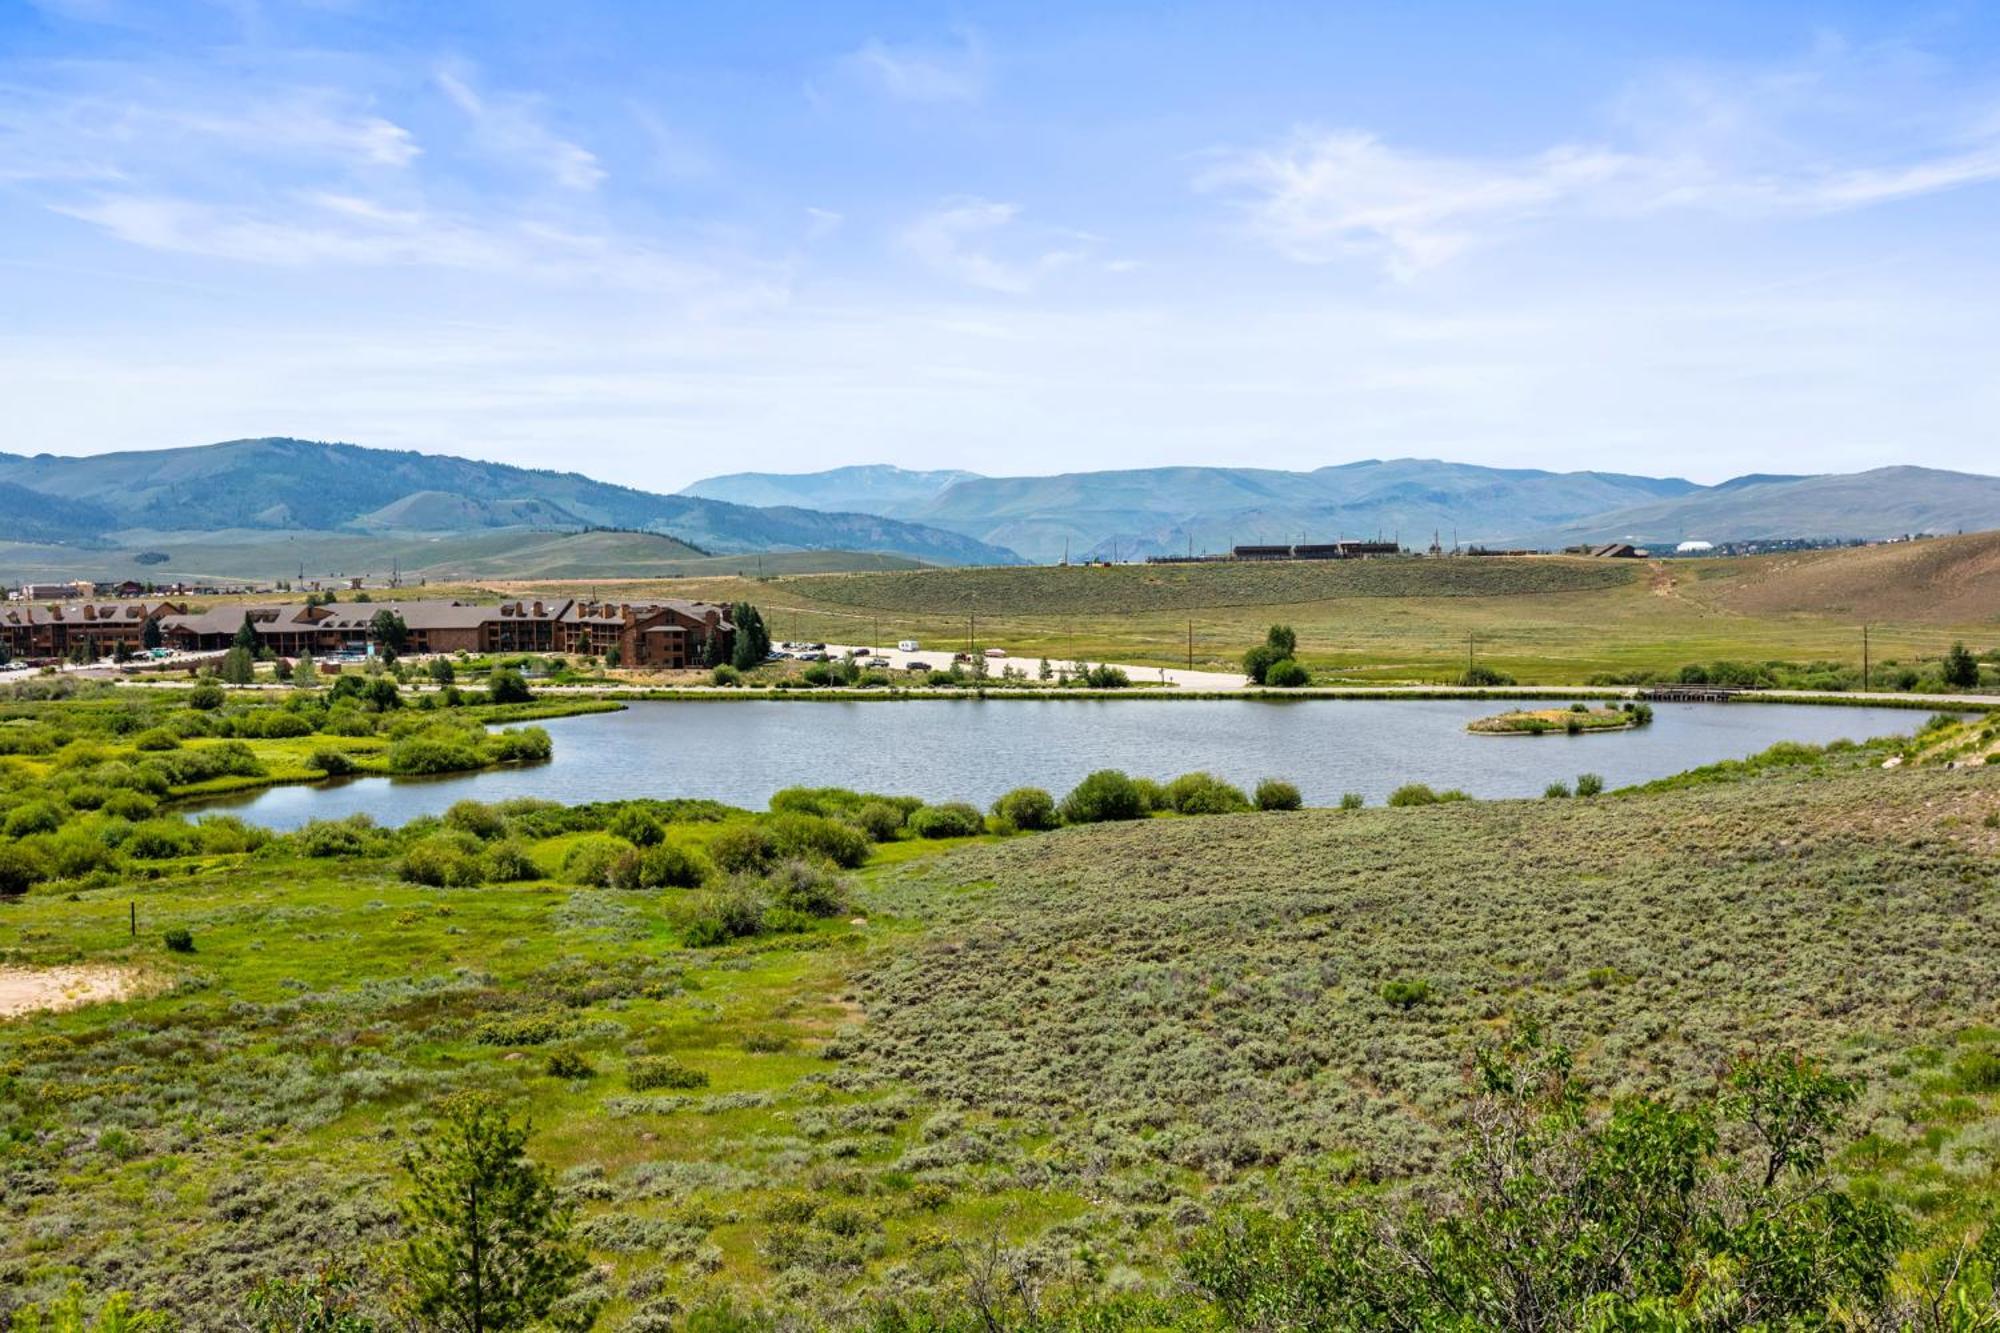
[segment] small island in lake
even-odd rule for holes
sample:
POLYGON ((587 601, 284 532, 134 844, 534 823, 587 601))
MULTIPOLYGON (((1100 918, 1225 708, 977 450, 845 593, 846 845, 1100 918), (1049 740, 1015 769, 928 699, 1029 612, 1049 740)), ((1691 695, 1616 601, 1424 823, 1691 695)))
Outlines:
POLYGON ((1468 723, 1468 731, 1479 734, 1508 735, 1578 734, 1593 732, 1629 730, 1646 725, 1652 720, 1652 708, 1647 704, 1627 701, 1619 705, 1594 708, 1584 703, 1533 710, 1518 709, 1468 723))

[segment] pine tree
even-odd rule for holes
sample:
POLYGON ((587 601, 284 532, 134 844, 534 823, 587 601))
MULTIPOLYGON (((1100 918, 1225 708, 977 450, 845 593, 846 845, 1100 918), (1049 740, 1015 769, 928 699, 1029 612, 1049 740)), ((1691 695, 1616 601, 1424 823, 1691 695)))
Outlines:
POLYGON ((142 630, 142 645, 146 650, 151 651, 162 647, 164 636, 157 617, 151 617, 145 621, 142 630))
POLYGON ((528 1130, 489 1099, 473 1098, 453 1103, 441 1124, 406 1154, 403 1164, 413 1186, 401 1209, 407 1238, 401 1262, 409 1313, 426 1325, 458 1333, 505 1333, 542 1319, 588 1266, 583 1250, 572 1239, 574 1206, 558 1198, 550 1174, 524 1154, 528 1130))
POLYGON ((232 647, 226 652, 218 671, 221 680, 232 685, 247 685, 253 683, 255 671, 254 658, 250 650, 238 645, 232 647))
POLYGON ((242 649, 254 659, 259 646, 258 639, 250 614, 246 611, 242 623, 234 635, 232 641, 232 648, 242 649))
POLYGON ((319 673, 316 665, 309 653, 300 656, 294 664, 292 671, 291 682, 297 688, 312 688, 319 684, 319 673))

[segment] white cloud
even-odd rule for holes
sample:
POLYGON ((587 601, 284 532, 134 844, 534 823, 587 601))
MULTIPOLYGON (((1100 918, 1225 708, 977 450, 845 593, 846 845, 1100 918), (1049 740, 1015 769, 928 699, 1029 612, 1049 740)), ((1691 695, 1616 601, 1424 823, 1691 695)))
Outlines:
POLYGON ((984 94, 987 82, 983 48, 973 32, 962 31, 958 47, 946 48, 894 45, 873 37, 845 58, 844 65, 885 94, 899 100, 921 103, 977 102, 984 94))
POLYGON ((1554 217, 1628 218, 1677 210, 1700 210, 1743 219, 1821 216, 2000 180, 2000 120, 1981 106, 1936 99, 1904 106, 1895 118, 1880 114, 1888 89, 1912 78, 1904 52, 1854 52, 1835 43, 1822 45, 1798 66, 1722 75, 1682 70, 1644 81, 1620 99, 1611 132, 1516 158, 1431 154, 1395 146, 1357 128, 1301 129, 1274 146, 1217 154, 1195 180, 1196 187, 1235 198, 1251 230, 1288 258, 1315 264, 1357 254, 1378 260, 1394 277, 1410 278, 1540 219, 1554 217))
POLYGON ((830 235, 839 229, 846 220, 841 212, 809 205, 805 210, 807 217, 807 237, 811 240, 818 240, 830 235))
POLYGON ((435 72, 436 83, 472 123, 476 139, 494 157, 546 175, 563 188, 580 191, 594 190, 607 176, 594 152, 553 132, 541 121, 541 99, 515 94, 483 94, 472 85, 470 72, 461 66, 444 66, 435 72))
POLYGON ((901 233, 903 245, 929 268, 973 286, 1007 294, 1025 294, 1049 274, 1082 258, 1090 238, 1073 233, 1063 234, 1069 244, 1007 259, 993 252, 994 242, 1018 219, 1019 206, 970 196, 947 200, 942 206, 921 216, 901 233))

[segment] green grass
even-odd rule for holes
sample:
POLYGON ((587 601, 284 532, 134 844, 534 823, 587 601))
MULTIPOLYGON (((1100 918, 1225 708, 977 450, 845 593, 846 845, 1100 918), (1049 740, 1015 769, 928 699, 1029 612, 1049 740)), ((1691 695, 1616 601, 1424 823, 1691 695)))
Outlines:
MULTIPOLYGON (((2000 1101, 1983 1074, 2000 992, 2000 792, 1992 770, 1880 769, 1887 746, 1802 752, 1647 791, 1583 799, 1148 820, 1000 839, 887 842, 855 877, 851 909, 804 930, 693 950, 682 931, 699 891, 623 892, 542 881, 434 891, 397 877, 398 838, 346 859, 307 858, 287 839, 256 853, 190 857, 0 903, 0 965, 94 963, 131 968, 146 984, 135 1000, 0 1023, 0 1184, 12 1211, 0 1237, 0 1311, 68 1283, 131 1287, 200 1328, 230 1327, 231 1300, 259 1277, 358 1256, 372 1290, 386 1272, 399 1149, 452 1090, 488 1088, 534 1118, 533 1149, 580 1202, 607 1328, 718 1295, 843 1323, 884 1291, 962 1299, 965 1257, 995 1243, 1037 1253, 1051 1283, 1098 1297, 1128 1286, 1164 1290, 1184 1239, 1229 1203, 1281 1200, 1312 1180, 1395 1181, 1433 1168, 1471 1046, 1532 1019, 1571 1041, 1596 1092, 1695 1089, 1733 1052, 1794 1043, 1869 1081, 1845 1168, 1871 1178, 1923 1225, 1959 1218, 1994 1194, 2000 1101), (704 1088, 632 1090, 633 1063, 662 1057, 708 1076, 704 1088), (555 1048, 583 1056, 596 1076, 568 1081, 542 1072, 555 1048), (166 950, 169 928, 191 932, 194 954, 166 950)), ((512 815, 510 827, 544 868, 616 810, 512 815)), ((699 848, 753 817, 704 804, 658 805, 671 841, 699 848)))

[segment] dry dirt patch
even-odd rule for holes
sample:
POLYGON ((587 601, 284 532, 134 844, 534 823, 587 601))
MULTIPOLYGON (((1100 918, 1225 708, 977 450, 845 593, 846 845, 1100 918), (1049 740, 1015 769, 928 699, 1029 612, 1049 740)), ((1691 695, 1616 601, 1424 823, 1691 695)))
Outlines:
POLYGON ((104 965, 78 965, 37 968, 0 966, 0 1021, 36 1011, 65 1009, 128 997, 138 988, 139 974, 133 969, 104 965))

